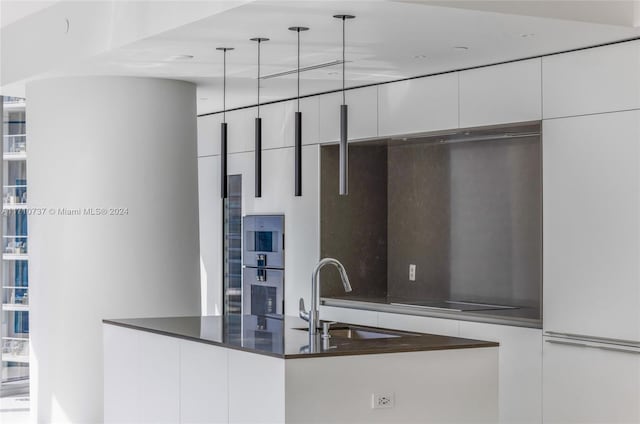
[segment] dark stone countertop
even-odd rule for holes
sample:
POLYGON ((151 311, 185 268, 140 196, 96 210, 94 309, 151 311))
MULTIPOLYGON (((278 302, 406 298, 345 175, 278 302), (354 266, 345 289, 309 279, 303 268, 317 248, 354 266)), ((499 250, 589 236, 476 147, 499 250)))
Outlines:
MULTIPOLYGON (((373 328, 362 326, 350 326, 365 331, 392 334, 400 337, 367 339, 352 339, 336 334, 329 339, 328 347, 318 335, 314 338, 311 348, 308 332, 299 328, 306 328, 307 323, 297 317, 287 316, 262 317, 246 315, 228 315, 222 316, 171 317, 124 319, 105 319, 102 323, 198 342, 285 359, 351 355, 374 354, 486 347, 497 347, 498 343, 426 334, 373 328)), ((341 324, 335 324, 331 327, 340 328, 341 324)))

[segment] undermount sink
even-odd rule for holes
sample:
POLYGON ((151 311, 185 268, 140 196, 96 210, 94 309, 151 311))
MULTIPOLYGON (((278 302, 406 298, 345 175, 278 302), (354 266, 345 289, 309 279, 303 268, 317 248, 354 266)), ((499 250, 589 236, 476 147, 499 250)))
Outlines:
MULTIPOLYGON (((407 335, 413 335, 410 333, 386 331, 377 331, 372 329, 353 326, 337 326, 329 330, 329 335, 338 338, 346 338, 355 340, 376 339, 396 338, 407 335)), ((297 328, 297 330, 301 330, 308 331, 308 328, 297 328)))
POLYGON ((400 335, 390 334, 364 330, 351 328, 337 328, 335 329, 330 329, 329 334, 333 337, 345 338, 354 339, 376 339, 395 338, 400 337, 400 335))

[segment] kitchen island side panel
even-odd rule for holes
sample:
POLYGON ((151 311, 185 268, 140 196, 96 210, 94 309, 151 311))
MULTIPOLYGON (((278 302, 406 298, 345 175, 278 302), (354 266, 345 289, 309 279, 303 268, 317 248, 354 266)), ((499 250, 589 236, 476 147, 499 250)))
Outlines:
POLYGON ((286 423, 387 423, 498 422, 498 347, 484 348, 412 352, 378 355, 350 356, 286 360, 286 423), (393 408, 373 408, 374 395, 388 395, 392 397, 393 408))

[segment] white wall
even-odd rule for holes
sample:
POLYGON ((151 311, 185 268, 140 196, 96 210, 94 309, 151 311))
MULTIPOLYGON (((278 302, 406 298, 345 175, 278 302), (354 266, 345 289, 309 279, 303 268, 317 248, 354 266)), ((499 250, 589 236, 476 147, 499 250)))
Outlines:
POLYGON ((29 164, 28 173, 30 207, 47 209, 43 216, 32 215, 29 219, 30 232, 31 370, 32 406, 40 422, 100 422, 102 418, 102 339, 101 322, 102 318, 185 315, 198 315, 200 311, 198 248, 198 216, 195 103, 195 86, 189 83, 159 79, 91 77, 46 80, 32 83, 27 87, 28 103, 29 164), (63 216, 57 208, 127 208, 125 215, 89 216, 63 216))

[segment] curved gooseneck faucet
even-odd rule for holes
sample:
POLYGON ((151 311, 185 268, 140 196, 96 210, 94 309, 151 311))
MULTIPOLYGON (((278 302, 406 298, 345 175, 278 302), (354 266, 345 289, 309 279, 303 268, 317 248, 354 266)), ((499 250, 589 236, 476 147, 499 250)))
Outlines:
POLYGON ((339 261, 333 258, 323 258, 316 265, 312 273, 311 311, 305 312, 304 302, 302 298, 300 298, 300 317, 309 323, 309 334, 313 335, 317 334, 320 321, 319 318, 319 280, 318 278, 320 269, 329 264, 333 265, 338 269, 344 288, 346 292, 351 292, 352 290, 345 268, 339 261))

